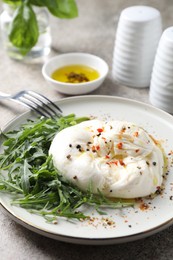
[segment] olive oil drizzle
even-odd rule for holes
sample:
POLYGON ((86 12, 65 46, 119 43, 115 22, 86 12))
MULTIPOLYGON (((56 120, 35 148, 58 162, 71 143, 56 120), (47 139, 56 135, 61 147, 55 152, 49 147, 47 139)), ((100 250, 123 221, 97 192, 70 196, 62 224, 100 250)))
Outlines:
POLYGON ((55 80, 66 83, 84 83, 95 80, 96 79, 100 76, 99 75, 98 71, 91 67, 83 65, 79 65, 75 64, 77 65, 70 65, 59 68, 53 72, 51 76, 55 80))

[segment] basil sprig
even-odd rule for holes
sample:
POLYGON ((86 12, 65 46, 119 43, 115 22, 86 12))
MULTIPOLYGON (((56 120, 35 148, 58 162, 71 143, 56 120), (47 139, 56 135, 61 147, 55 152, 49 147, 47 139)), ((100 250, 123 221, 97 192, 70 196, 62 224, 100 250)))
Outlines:
POLYGON ((42 7, 47 7, 51 14, 59 18, 66 18, 64 19, 74 18, 78 16, 78 11, 77 6, 75 2, 75 0, 39 0, 30 0, 29 2, 34 5, 42 7))
POLYGON ((23 2, 17 9, 14 14, 13 21, 11 24, 9 31, 9 38, 12 44, 18 48, 20 49, 20 53, 24 55, 28 53, 31 48, 35 45, 38 39, 39 35, 39 31, 35 13, 34 12, 31 6, 27 2, 23 2))
POLYGON ((34 11, 33 6, 44 7, 48 9, 51 14, 57 17, 66 19, 73 18, 78 16, 78 11, 77 6, 75 0, 4 0, 4 2, 8 4, 16 7, 13 17, 12 21, 9 28, 9 39, 12 44, 17 47, 22 55, 26 55, 30 51, 32 47, 34 47, 38 40, 39 34, 39 30, 37 18, 36 14, 34 11))

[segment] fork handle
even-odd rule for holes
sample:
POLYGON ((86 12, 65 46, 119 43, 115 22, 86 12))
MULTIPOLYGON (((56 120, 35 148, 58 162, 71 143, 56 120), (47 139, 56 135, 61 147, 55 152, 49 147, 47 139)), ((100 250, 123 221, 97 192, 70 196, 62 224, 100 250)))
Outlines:
POLYGON ((0 100, 11 98, 11 95, 1 92, 0 93, 0 100))

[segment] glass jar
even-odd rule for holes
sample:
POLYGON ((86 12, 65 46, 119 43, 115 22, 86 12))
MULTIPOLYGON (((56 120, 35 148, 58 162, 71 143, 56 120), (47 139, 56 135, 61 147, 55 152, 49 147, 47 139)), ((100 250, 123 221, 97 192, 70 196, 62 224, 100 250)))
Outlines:
POLYGON ((8 31, 10 23, 11 23, 15 8, 4 3, 3 7, 3 11, 0 17, 1 31, 1 36, 3 45, 8 54, 10 58, 18 60, 31 61, 33 61, 42 58, 50 53, 51 39, 50 27, 49 22, 49 14, 46 8, 40 7, 34 7, 34 11, 35 11, 38 24, 39 32, 39 37, 37 42, 35 46, 30 50, 28 54, 24 56, 20 53, 19 49, 14 46, 9 40, 8 35, 8 31))

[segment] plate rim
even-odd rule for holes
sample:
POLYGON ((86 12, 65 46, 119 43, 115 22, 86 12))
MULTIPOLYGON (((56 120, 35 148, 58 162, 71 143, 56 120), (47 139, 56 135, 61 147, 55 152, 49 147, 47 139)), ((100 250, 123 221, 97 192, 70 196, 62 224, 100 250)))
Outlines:
POLYGON ((13 220, 17 223, 31 231, 40 235, 56 240, 69 243, 85 245, 106 245, 117 244, 135 241, 138 239, 142 239, 148 237, 164 230, 173 224, 173 217, 169 220, 158 226, 136 234, 121 237, 99 238, 93 238, 77 237, 66 235, 59 234, 51 232, 35 226, 31 223, 29 223, 21 218, 18 217, 1 203, 0 205, 4 212, 13 220))

